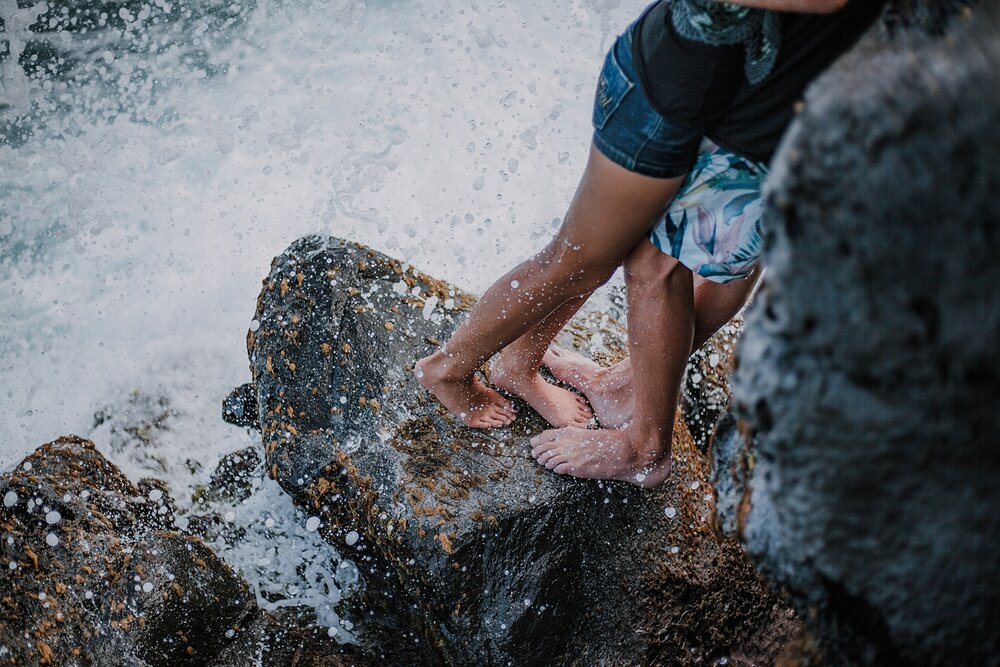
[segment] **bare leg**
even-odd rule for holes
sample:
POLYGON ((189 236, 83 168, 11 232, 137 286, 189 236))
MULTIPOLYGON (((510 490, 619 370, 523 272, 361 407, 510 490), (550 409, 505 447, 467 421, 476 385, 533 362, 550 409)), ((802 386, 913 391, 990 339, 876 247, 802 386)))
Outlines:
POLYGON ((622 430, 565 428, 546 431, 532 439, 532 454, 539 463, 558 473, 587 478, 623 480, 644 487, 657 486, 670 475, 670 453, 679 385, 694 336, 694 296, 692 272, 676 261, 664 255, 645 238, 638 244, 625 263, 629 316, 628 327, 630 356, 633 360, 633 382, 635 397, 635 413, 630 423, 622 430))
POLYGON ((676 192, 684 178, 658 179, 638 175, 617 165, 592 148, 586 169, 562 227, 555 238, 541 253, 517 266, 491 286, 476 305, 469 317, 442 349, 418 362, 416 370, 419 381, 468 425, 482 428, 508 424, 513 418, 510 403, 474 379, 474 372, 494 354, 513 342, 566 303, 588 295, 607 280, 649 228, 651 223, 676 192))
MULTIPOLYGON (((634 409, 634 391, 632 385, 632 367, 630 357, 606 369, 575 351, 552 347, 542 360, 556 378, 582 391, 592 406, 599 422, 603 427, 618 428, 623 426, 631 419, 634 409)), ((695 276, 695 329, 691 353, 698 349, 720 328, 734 317, 746 301, 761 273, 759 267, 746 279, 723 285, 695 276)))
POLYGON ((530 405, 552 426, 558 428, 569 426, 585 427, 593 421, 593 414, 584 397, 566 389, 547 382, 539 373, 542 359, 553 339, 585 302, 589 295, 568 301, 526 333, 502 350, 492 366, 491 381, 499 388, 518 395, 530 405))

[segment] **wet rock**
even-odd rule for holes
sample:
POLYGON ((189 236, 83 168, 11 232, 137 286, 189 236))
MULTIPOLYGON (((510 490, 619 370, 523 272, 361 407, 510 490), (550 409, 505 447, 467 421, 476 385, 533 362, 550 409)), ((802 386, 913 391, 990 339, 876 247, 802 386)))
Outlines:
POLYGON ((263 460, 256 447, 249 447, 227 454, 220 460, 212 474, 208 485, 193 499, 203 498, 213 501, 224 500, 231 502, 238 502, 247 498, 263 476, 262 464, 263 460))
POLYGON ((223 420, 234 425, 253 428, 259 428, 259 422, 257 418, 258 408, 256 402, 256 392, 253 386, 248 383, 234 389, 223 401, 223 420))
POLYGON ((1000 399, 1000 299, 993 286, 1000 277, 998 226, 1000 112, 994 94, 1000 87, 1000 8, 985 2, 961 13, 950 33, 940 39, 942 10, 960 3, 896 3, 896 11, 909 6, 909 23, 869 38, 812 88, 805 112, 792 129, 774 166, 766 251, 768 282, 748 316, 733 386, 736 419, 725 422, 716 438, 717 480, 724 526, 740 533, 762 572, 792 595, 830 664, 994 664, 1000 651, 1000 632, 994 620, 1000 597, 996 543, 1000 530, 1000 455, 997 446, 1000 399))
POLYGON ((247 537, 245 529, 227 520, 226 512, 232 512, 259 487, 264 478, 263 463, 261 455, 256 447, 248 447, 230 453, 222 457, 216 466, 207 484, 196 486, 191 498, 195 510, 186 516, 185 531, 217 546, 220 539, 225 545, 243 542, 247 537))
POLYGON ((88 436, 93 440, 104 443, 119 457, 138 468, 159 474, 168 472, 171 468, 169 455, 163 451, 162 438, 164 433, 169 432, 178 415, 166 397, 155 397, 139 392, 132 392, 125 401, 106 405, 94 414, 93 427, 88 436))
POLYGON ((295 608, 286 608, 260 614, 242 629, 239 638, 228 645, 216 659, 216 664, 225 667, 244 667, 250 665, 257 667, 375 667, 381 664, 361 648, 355 645, 338 643, 329 637, 326 629, 313 627, 303 620, 303 614, 295 608))
MULTIPOLYGON (((30 665, 214 665, 222 667, 250 664, 227 659, 239 646, 262 655, 286 647, 270 647, 266 633, 244 631, 279 624, 279 618, 261 612, 245 582, 198 539, 177 533, 169 510, 169 498, 152 483, 142 490, 99 454, 90 441, 67 436, 39 448, 0 479, 0 559, 4 573, 0 581, 0 662, 30 665)), ((285 627, 281 632, 300 638, 299 645, 316 644, 301 625, 285 627)), ((328 646, 322 649, 328 653, 338 649, 328 646)))
POLYGON ((729 384, 729 376, 733 367, 735 351, 743 323, 742 316, 738 315, 690 356, 681 386, 680 407, 684 420, 691 432, 699 451, 705 452, 718 419, 729 407, 731 395, 729 384))
MULTIPOLYGON (((303 237, 274 261, 260 295, 248 346, 268 472, 304 509, 312 526, 356 563, 363 579, 368 620, 361 636, 386 664, 699 664, 725 657, 733 664, 772 661, 781 645, 798 633, 798 622, 754 570, 736 541, 717 532, 707 464, 681 422, 675 430, 672 479, 655 491, 556 476, 533 463, 527 440, 546 426, 526 405, 512 427, 487 431, 467 429, 420 389, 412 372, 413 362, 445 341, 472 304, 471 296, 376 252, 335 238, 303 237)), ((624 352, 621 334, 610 317, 591 315, 564 331, 562 342, 617 358, 624 352)))

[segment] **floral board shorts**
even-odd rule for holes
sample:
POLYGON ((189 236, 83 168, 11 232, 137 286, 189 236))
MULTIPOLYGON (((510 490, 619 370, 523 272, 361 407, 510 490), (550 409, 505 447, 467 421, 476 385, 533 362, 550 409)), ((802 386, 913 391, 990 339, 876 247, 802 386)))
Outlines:
POLYGON ((676 195, 652 227, 649 236, 653 244, 698 275, 718 283, 725 283, 747 277, 758 264, 762 247, 761 222, 763 208, 762 187, 768 173, 766 165, 725 150, 703 136, 701 131, 673 126, 652 106, 642 89, 633 61, 631 44, 635 23, 613 45, 606 58, 597 86, 593 116, 595 147, 613 162, 635 173, 660 178, 686 176, 676 195))

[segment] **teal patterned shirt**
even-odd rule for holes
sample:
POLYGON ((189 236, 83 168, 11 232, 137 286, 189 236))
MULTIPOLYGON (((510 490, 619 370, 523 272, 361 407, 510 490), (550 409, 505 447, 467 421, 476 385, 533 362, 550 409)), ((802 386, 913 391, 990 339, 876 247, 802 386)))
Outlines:
POLYGON ((774 11, 748 8, 721 0, 669 0, 674 28, 686 39, 712 45, 728 45, 743 44, 746 52, 745 69, 746 77, 751 84, 759 83, 770 73, 776 60, 781 39, 780 17, 774 11))

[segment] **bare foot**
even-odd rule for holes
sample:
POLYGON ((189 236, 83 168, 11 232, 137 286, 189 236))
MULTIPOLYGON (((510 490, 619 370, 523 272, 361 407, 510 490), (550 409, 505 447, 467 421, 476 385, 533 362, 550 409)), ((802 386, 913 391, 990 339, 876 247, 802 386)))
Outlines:
POLYGON ((598 421, 602 426, 610 428, 620 428, 626 425, 634 413, 634 394, 631 382, 631 373, 617 369, 620 364, 610 368, 604 368, 593 361, 574 351, 552 346, 545 354, 542 364, 549 368, 555 378, 582 391, 592 406, 598 421))
POLYGON ((671 469, 670 446, 641 446, 628 430, 589 430, 577 428, 548 430, 531 439, 532 455, 538 463, 555 472, 581 478, 621 480, 645 488, 651 488, 660 484, 669 476, 671 469))
POLYGON ((548 423, 557 428, 569 426, 585 427, 592 421, 593 415, 584 398, 568 390, 551 384, 544 380, 536 369, 521 370, 502 352, 499 357, 493 364, 491 371, 491 381, 497 387, 520 397, 539 413, 548 423))
POLYGON ((507 426, 514 420, 515 415, 512 404, 495 391, 486 387, 475 377, 454 378, 448 374, 448 359, 442 351, 438 351, 418 361, 415 366, 415 374, 419 383, 430 392, 449 410, 460 418, 467 426, 475 428, 489 428, 507 426))

